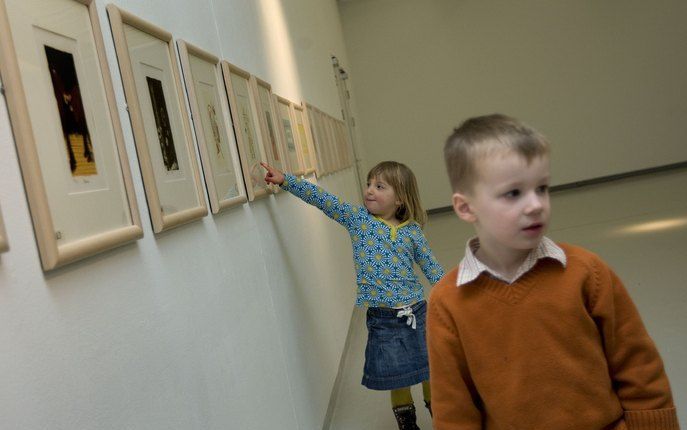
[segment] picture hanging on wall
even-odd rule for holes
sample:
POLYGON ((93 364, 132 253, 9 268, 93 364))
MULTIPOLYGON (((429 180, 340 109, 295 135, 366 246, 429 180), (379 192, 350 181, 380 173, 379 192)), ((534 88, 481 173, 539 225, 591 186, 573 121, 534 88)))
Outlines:
POLYGON ((303 164, 304 174, 308 175, 316 171, 315 157, 311 130, 302 104, 291 103, 291 107, 294 119, 295 134, 297 138, 299 151, 303 164))
POLYGON ((171 34, 160 28, 110 4, 107 7, 128 108, 145 191, 154 232, 158 233, 206 216, 207 212, 189 121, 176 61, 176 57, 171 34))
POLYGON ((247 195, 240 164, 240 161, 228 113, 228 104, 221 75, 221 66, 218 57, 180 39, 177 43, 179 48, 183 74, 186 85, 202 165, 211 208, 213 214, 247 201, 247 195))
POLYGON ((315 155, 317 163, 317 177, 322 176, 327 174, 325 163, 324 152, 323 154, 324 145, 323 138, 319 124, 319 117, 317 109, 313 106, 306 103, 307 117, 313 139, 313 146, 315 150, 315 155))
POLYGON ((268 158, 270 164, 280 170, 284 171, 291 170, 288 162, 277 127, 278 116, 275 110, 273 98, 270 84, 253 76, 251 79, 251 85, 254 92, 263 142, 268 158))
POLYGON ((296 175, 303 175, 305 171, 299 152, 297 144, 294 124, 295 124, 291 110, 291 102, 280 96, 274 95, 274 99, 276 108, 279 125, 278 129, 280 133, 281 139, 284 143, 285 152, 289 167, 289 171, 296 175))
POLYGON ((2 213, 0 213, 0 253, 5 252, 9 250, 9 244, 4 226, 3 218, 2 217, 2 213))
POLYGON ((254 96, 250 88, 250 82, 251 74, 225 61, 222 61, 223 75, 229 103, 232 120, 238 145, 244 179, 250 201, 268 195, 268 190, 264 178, 264 170, 260 165, 261 161, 270 162, 266 154, 258 126, 258 113, 254 96))
POLYGON ((24 183, 43 270, 51 270, 66 264, 138 239, 143 234, 108 65, 105 59, 104 47, 95 0, 0 0, 0 74, 2 78, 24 183))

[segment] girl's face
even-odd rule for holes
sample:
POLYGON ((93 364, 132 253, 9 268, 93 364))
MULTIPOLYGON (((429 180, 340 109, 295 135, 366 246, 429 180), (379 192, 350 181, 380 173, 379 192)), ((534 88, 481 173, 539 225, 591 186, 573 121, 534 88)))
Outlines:
POLYGON ((379 177, 372 177, 368 182, 364 195, 364 202, 365 206, 370 213, 386 220, 390 220, 395 218, 395 214, 397 209, 401 203, 396 194, 394 189, 385 181, 379 177))

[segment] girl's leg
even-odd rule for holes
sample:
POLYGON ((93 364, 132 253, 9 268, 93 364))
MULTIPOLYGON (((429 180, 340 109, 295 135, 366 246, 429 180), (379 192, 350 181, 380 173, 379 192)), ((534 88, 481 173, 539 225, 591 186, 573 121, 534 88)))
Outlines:
POLYGON ((430 384, 428 380, 422 382, 423 395, 424 399, 425 406, 426 406, 430 414, 431 417, 432 415, 431 402, 431 397, 430 384))
POLYGON ((403 388, 391 390, 391 399, 392 407, 396 407, 406 405, 413 404, 413 400, 410 387, 403 388))
POLYGON ((406 387, 404 388, 391 390, 391 397, 392 409, 396 418, 399 430, 419 430, 416 423, 416 415, 411 392, 410 387, 406 387))

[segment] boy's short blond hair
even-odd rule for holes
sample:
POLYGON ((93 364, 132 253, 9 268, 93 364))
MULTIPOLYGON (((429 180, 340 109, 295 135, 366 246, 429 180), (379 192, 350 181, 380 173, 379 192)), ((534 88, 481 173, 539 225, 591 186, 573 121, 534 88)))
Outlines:
POLYGON ((501 114, 492 114, 467 119, 459 127, 454 130, 445 143, 444 154, 449 179, 454 192, 459 191, 465 193, 471 191, 478 174, 477 169, 478 161, 489 155, 506 150, 514 151, 525 158, 528 162, 539 156, 549 155, 549 143, 544 136, 532 128, 511 117, 501 114))

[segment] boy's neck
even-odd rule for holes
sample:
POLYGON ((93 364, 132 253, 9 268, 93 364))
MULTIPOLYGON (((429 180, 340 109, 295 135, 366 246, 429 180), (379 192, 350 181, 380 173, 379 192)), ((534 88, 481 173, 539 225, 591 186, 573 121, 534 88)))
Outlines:
POLYGON ((532 250, 531 249, 521 250, 493 250, 486 247, 480 240, 480 246, 475 253, 475 257, 491 269, 508 278, 514 277, 532 250))

